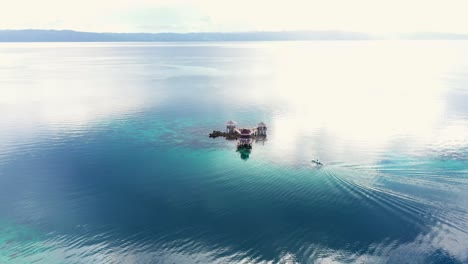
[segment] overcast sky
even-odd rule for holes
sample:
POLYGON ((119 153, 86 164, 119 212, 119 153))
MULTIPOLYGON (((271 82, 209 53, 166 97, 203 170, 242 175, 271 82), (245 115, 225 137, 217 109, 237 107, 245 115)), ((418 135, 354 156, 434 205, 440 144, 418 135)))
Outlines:
POLYGON ((426 31, 456 33, 468 33, 468 0, 295 0, 234 0, 230 1, 218 0, 117 0, 81 0, 77 1, 59 0, 1 0, 0 29, 68 29, 98 32, 184 32, 278 30, 340 30, 373 33, 388 33, 426 31))

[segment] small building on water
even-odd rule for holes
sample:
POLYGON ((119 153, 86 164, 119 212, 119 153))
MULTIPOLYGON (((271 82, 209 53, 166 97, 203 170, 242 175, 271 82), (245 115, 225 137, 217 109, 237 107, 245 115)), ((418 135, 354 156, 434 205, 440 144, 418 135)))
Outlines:
POLYGON ((260 122, 257 126, 256 133, 257 136, 264 136, 262 137, 266 136, 267 128, 266 124, 264 122, 260 122))
POLYGON ((210 137, 215 138, 221 136, 227 139, 237 139, 237 143, 238 149, 242 148, 251 149, 252 145, 255 139, 256 142, 260 141, 264 142, 266 138, 267 128, 266 124, 263 122, 258 123, 257 127, 249 128, 237 128, 237 123, 231 119, 230 121, 226 122, 226 132, 216 131, 212 131, 214 132, 209 134, 210 137))
POLYGON ((244 129, 246 128, 238 130, 238 131, 240 135, 238 138, 237 142, 237 146, 240 147, 247 147, 251 148, 251 144, 252 144, 255 132, 254 130, 250 129, 244 129))
POLYGON ((231 120, 226 123, 226 133, 231 133, 229 134, 235 133, 236 125, 237 123, 235 121, 231 120))

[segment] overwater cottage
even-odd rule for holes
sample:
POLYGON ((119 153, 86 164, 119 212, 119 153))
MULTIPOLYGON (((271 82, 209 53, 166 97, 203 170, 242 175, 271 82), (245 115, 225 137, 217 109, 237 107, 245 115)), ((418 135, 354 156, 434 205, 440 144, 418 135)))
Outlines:
POLYGON ((266 136, 267 128, 266 124, 264 122, 260 122, 257 126, 256 135, 261 136, 266 136))
POLYGON ((236 128, 236 124, 238 124, 234 121, 231 120, 227 122, 226 125, 226 133, 234 133, 236 128))
POLYGON ((255 131, 250 129, 244 129, 246 128, 238 130, 238 132, 240 135, 237 141, 238 148, 239 147, 250 147, 251 149, 251 144, 252 144, 255 131))
POLYGON ((254 140, 261 141, 265 141, 266 137, 267 127, 265 123, 261 122, 257 124, 257 127, 251 128, 237 128, 237 124, 234 120, 229 120, 226 124, 226 132, 214 131, 208 135, 213 138, 221 136, 227 139, 237 139, 237 144, 238 148, 245 148, 250 149, 252 148, 252 144, 254 140))

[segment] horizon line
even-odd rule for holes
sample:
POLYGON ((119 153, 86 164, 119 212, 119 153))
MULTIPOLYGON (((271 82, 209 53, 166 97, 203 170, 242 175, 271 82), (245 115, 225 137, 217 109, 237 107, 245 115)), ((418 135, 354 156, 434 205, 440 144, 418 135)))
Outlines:
POLYGON ((213 32, 209 31, 201 32, 103 32, 81 31, 70 29, 30 29, 0 29, 0 42, 106 42, 132 42, 130 41, 139 42, 175 42, 179 41, 183 42, 192 41, 309 41, 332 40, 338 41, 343 40, 468 40, 468 34, 443 32, 412 32, 390 33, 370 33, 354 31, 336 30, 285 30, 271 31, 265 30, 261 31, 257 30, 253 31, 221 31, 213 32))
POLYGON ((7 28, 0 28, 0 31, 28 31, 26 30, 35 31, 68 31, 82 33, 92 33, 105 34, 109 33, 114 34, 183 34, 206 33, 276 33, 299 32, 334 32, 351 33, 355 33, 373 35, 383 35, 404 34, 402 35, 411 34, 440 34, 457 35, 468 36, 468 32, 466 33, 460 33, 445 31, 417 31, 383 32, 377 33, 373 32, 359 31, 352 30, 330 29, 306 29, 284 30, 251 30, 229 31, 189 31, 185 32, 165 31, 154 32, 140 31, 136 32, 124 31, 92 31, 72 29, 38 28, 23 28, 19 29, 7 28))

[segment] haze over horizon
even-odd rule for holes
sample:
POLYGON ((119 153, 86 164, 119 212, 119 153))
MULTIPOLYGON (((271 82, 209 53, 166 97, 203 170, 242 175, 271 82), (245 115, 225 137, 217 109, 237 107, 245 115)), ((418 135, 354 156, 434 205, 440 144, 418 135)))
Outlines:
POLYGON ((98 1, 85 0, 78 2, 67 2, 56 0, 46 0, 39 2, 20 0, 3 6, 0 12, 0 29, 41 29, 72 30, 90 32, 123 32, 134 33, 145 32, 149 33, 172 32, 176 33, 199 32, 231 32, 264 31, 329 30, 360 32, 371 34, 385 34, 419 32, 439 32, 461 34, 468 34, 468 17, 463 14, 468 7, 468 3, 462 0, 434 1, 417 0, 409 2, 401 0, 391 1, 373 0, 338 1, 340 0, 318 1, 295 0, 284 2, 273 2, 264 0, 250 1, 245 0, 233 1, 220 1, 210 0, 199 2, 192 0, 138 0, 98 1))

